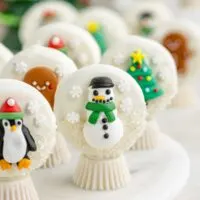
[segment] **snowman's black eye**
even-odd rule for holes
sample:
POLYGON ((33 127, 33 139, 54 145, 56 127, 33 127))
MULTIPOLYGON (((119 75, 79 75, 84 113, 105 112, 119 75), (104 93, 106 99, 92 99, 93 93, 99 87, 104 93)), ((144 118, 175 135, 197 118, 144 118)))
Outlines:
POLYGON ((98 94, 99 94, 97 90, 94 90, 93 93, 94 96, 98 96, 98 94))
POLYGON ((105 93, 108 95, 111 93, 110 89, 107 89, 105 93))
POLYGON ((7 126, 8 126, 8 122, 5 122, 4 125, 7 126))

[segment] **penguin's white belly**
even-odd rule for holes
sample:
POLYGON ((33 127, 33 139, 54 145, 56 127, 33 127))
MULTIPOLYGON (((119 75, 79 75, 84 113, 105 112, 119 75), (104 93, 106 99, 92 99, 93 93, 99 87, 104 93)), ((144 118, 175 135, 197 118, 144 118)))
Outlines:
POLYGON ((22 159, 23 159, 26 153, 27 149, 27 143, 24 136, 22 132, 18 132, 12 133, 12 132, 10 133, 5 133, 4 137, 3 152, 3 156, 6 161, 13 164, 18 162, 22 159))
POLYGON ((91 124, 88 122, 87 121, 84 125, 83 131, 86 142, 91 146, 95 148, 103 149, 106 148, 110 148, 115 145, 119 142, 123 135, 123 125, 120 119, 116 117, 115 121, 110 123, 109 122, 103 123, 101 119, 106 118, 104 114, 101 114, 96 124, 91 124), (105 125, 108 127, 107 130, 104 130, 103 127, 105 125), (108 138, 105 138, 105 134, 107 134, 108 138))

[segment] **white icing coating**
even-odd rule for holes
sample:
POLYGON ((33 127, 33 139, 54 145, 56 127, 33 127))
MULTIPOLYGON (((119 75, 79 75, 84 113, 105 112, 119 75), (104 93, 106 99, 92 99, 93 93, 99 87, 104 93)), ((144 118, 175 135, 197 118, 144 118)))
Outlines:
POLYGON ((76 23, 83 28, 86 28, 87 24, 92 21, 94 21, 100 23, 102 26, 103 24, 103 28, 105 35, 106 41, 109 47, 115 42, 121 39, 126 36, 127 36, 128 33, 128 29, 124 20, 118 13, 114 11, 107 8, 101 7, 91 7, 87 8, 82 10, 84 11, 81 11, 76 23))
POLYGON ((78 15, 78 11, 70 4, 66 2, 56 0, 52 0, 49 2, 40 2, 32 6, 25 14, 22 19, 20 26, 19 36, 22 43, 25 43, 35 31, 37 29, 41 26, 42 18, 45 11, 51 10, 56 13, 56 21, 59 22, 73 23, 76 19, 78 15))
POLYGON ((137 139, 141 134, 145 126, 146 108, 142 92, 137 83, 126 73, 112 66, 106 65, 91 65, 79 70, 71 75, 68 79, 63 79, 58 89, 56 94, 55 105, 55 112, 58 122, 58 127, 60 131, 67 135, 67 136, 72 143, 85 154, 92 156, 104 158, 119 156, 124 151, 128 149, 137 139), (92 143, 98 147, 102 145, 97 144, 97 138, 102 136, 102 134, 98 135, 99 131, 93 126, 93 138, 89 132, 87 136, 85 130, 83 135, 83 130, 84 124, 88 122, 88 114, 85 108, 86 103, 92 98, 88 92, 88 88, 91 80, 95 77, 99 77, 100 76, 106 76, 112 79, 115 85, 113 90, 115 95, 115 102, 118 113, 117 114, 122 123, 123 127, 118 124, 113 127, 118 127, 120 134, 112 141, 112 144, 108 144, 109 148, 105 148, 106 144, 103 149, 96 148, 91 146, 92 143), (126 98, 126 96, 130 98, 133 104, 132 111, 131 113, 127 113, 121 112, 119 106, 122 100, 126 98), (81 85, 82 90, 83 92, 81 96, 76 100, 71 96, 69 92, 74 85, 81 85), (79 113, 80 117, 80 122, 74 124, 69 122, 66 118, 66 113, 79 113), (130 86, 130 91, 126 91, 122 93, 118 90, 117 85, 122 79, 127 81, 130 86), (122 135, 124 136, 120 135, 122 132, 122 127, 124 131, 122 135), (119 142, 119 135, 121 139, 119 142), (114 142, 116 144, 113 146, 114 142))
POLYGON ((175 64, 172 57, 166 49, 158 43, 152 40, 147 39, 137 36, 129 36, 115 45, 106 52, 103 57, 101 63, 109 64, 113 64, 113 57, 116 57, 116 55, 120 55, 121 53, 126 56, 125 62, 122 65, 115 66, 127 72, 129 66, 128 65, 131 53, 139 49, 146 55, 146 59, 152 68, 154 76, 158 73, 162 73, 164 77, 164 80, 158 80, 158 83, 164 91, 164 95, 157 98, 148 102, 148 107, 147 105, 149 117, 154 117, 156 112, 166 107, 170 103, 172 98, 173 98, 177 91, 177 77, 175 64), (156 65, 151 64, 151 58, 159 58, 156 65))
POLYGON ((171 19, 173 16, 172 12, 163 4, 159 2, 140 2, 136 3, 132 3, 134 4, 128 8, 130 9, 126 11, 124 15, 126 21, 130 32, 132 34, 138 34, 139 18, 142 13, 151 13, 153 17, 153 21, 152 22, 156 30, 156 25, 161 22, 167 20, 171 19))
MULTIPOLYGON (((23 80, 25 73, 29 70, 35 67, 39 66, 46 67, 58 73, 63 76, 63 77, 68 76, 76 70, 76 67, 72 60, 62 53, 54 49, 52 49, 38 45, 34 45, 16 54, 6 65, 2 70, 1 78, 8 78, 20 80, 23 80), (22 73, 16 73, 15 68, 16 70, 16 65, 17 65, 21 63, 22 63, 27 66, 27 70, 22 73)), ((35 80, 33 83, 34 87, 35 85, 36 87, 37 83, 35 80)))
POLYGON ((0 72, 1 74, 1 70, 9 60, 13 57, 13 53, 6 47, 1 43, 0 44, 0 72))
POLYGON ((47 46, 49 40, 52 36, 56 35, 62 38, 64 41, 68 50, 68 54, 71 59, 80 67, 90 64, 94 64, 99 63, 101 55, 100 50, 96 42, 93 38, 88 32, 81 28, 77 26, 65 23, 53 23, 55 24, 50 24, 43 27, 34 32, 34 33, 30 39, 25 43, 24 47, 26 48, 32 45, 37 44, 44 46, 47 46), (71 43, 71 41, 76 41, 78 40, 79 41, 79 45, 74 49, 75 48, 70 49, 70 44, 69 46, 67 45, 71 43))
MULTIPOLYGON (((31 165, 29 169, 19 170, 16 166, 12 166, 10 170, 3 171, 0 167, 0 177, 9 177, 20 176, 30 172, 32 170, 41 166, 47 157, 48 157, 52 150, 53 146, 55 142, 56 134, 56 121, 53 113, 51 108, 48 103, 40 93, 32 87, 22 82, 16 80, 4 79, 0 79, 0 95, 1 93, 0 106, 11 96, 19 105, 24 115, 23 119, 23 123, 29 130, 36 143, 37 151, 33 152, 29 151, 28 155, 31 161, 31 165), (28 104, 34 100, 39 106, 39 111, 37 111, 35 115, 31 115, 31 116, 26 113, 26 108, 28 104), (34 118, 36 115, 40 116, 40 113, 46 117, 46 123, 41 123, 40 127, 35 127, 34 122, 34 118)), ((6 148, 10 151, 5 151, 6 158, 13 162, 22 157, 23 151, 25 144, 23 140, 20 136, 22 132, 21 131, 20 125, 12 130, 17 132, 11 134, 16 134, 16 136, 7 137, 9 135, 9 131, 10 130, 6 131, 6 141, 11 142, 14 149, 15 142, 19 145, 16 152, 16 156, 13 157, 9 154, 15 150, 6 148), (15 141, 14 143, 11 141, 15 141)), ((12 99, 9 103, 13 103, 12 99)))

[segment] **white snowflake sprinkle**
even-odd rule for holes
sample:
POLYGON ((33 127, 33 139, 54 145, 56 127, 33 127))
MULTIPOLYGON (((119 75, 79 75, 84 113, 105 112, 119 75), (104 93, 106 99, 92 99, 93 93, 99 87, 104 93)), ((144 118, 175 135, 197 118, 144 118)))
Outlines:
POLYGON ((55 70, 55 74, 56 73, 58 77, 63 77, 63 69, 61 67, 57 67, 55 70))
POLYGON ((42 124, 44 124, 46 120, 46 117, 43 115, 36 115, 38 116, 34 117, 33 121, 34 119, 34 125, 38 128, 40 128, 42 124))
POLYGON ((125 113, 129 114, 132 110, 133 106, 133 104, 131 98, 127 97, 129 98, 126 98, 122 100, 120 105, 119 106, 122 112, 123 111, 125 113))
POLYGON ((16 62, 18 63, 14 62, 13 64, 15 68, 15 72, 19 74, 25 74, 28 70, 28 66, 25 62, 21 61, 22 62, 16 62))
POLYGON ((75 112, 70 112, 72 113, 67 113, 66 118, 66 120, 72 124, 75 124, 80 122, 80 117, 79 113, 75 112))
POLYGON ((80 86, 75 86, 77 85, 73 86, 69 93, 70 93, 70 94, 72 98, 79 98, 82 94, 83 92, 80 86))
POLYGON ((39 106, 38 102, 34 101, 30 101, 30 103, 29 101, 26 107, 26 113, 30 115, 36 114, 39 110, 39 106))
POLYGON ((162 72, 158 72, 156 75, 157 79, 161 81, 164 81, 165 78, 163 73, 162 72))
POLYGON ((118 66, 124 64, 125 62, 125 56, 123 54, 119 54, 119 55, 113 57, 113 64, 118 66))
POLYGON ((117 85, 118 88, 121 93, 127 92, 130 91, 130 84, 125 80, 120 80, 120 81, 117 85))

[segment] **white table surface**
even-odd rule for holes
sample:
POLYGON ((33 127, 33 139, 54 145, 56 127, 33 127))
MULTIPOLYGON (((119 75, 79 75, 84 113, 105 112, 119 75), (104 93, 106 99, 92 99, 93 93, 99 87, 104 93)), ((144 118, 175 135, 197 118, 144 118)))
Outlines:
POLYGON ((190 110, 171 110, 167 112, 161 114, 158 118, 160 126, 163 131, 164 132, 172 137, 181 143, 184 147, 188 153, 190 158, 191 164, 191 170, 189 179, 187 184, 183 189, 176 199, 177 200, 199 200, 200 198, 200 109, 192 109, 190 110))

